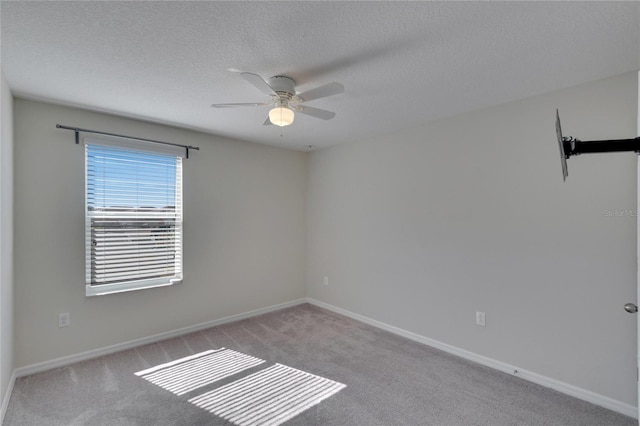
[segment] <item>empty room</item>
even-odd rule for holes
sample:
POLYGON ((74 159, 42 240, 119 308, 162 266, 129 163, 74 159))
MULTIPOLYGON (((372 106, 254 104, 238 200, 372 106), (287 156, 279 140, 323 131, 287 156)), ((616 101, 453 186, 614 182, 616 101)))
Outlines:
POLYGON ((152 1, 1 1, 0 6, 1 89, 0 121, 0 423, 4 425, 438 425, 638 425, 638 211, 640 132, 640 2, 152 1))

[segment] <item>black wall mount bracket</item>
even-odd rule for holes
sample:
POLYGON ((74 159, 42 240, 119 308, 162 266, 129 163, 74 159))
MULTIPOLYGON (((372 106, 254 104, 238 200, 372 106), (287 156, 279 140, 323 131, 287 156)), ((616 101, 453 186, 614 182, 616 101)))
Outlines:
POLYGON ((556 133, 560 152, 563 177, 565 181, 568 176, 567 159, 573 156, 583 154, 621 152, 635 152, 640 155, 640 137, 628 139, 583 141, 569 136, 563 136, 562 133, 558 109, 556 111, 556 133))

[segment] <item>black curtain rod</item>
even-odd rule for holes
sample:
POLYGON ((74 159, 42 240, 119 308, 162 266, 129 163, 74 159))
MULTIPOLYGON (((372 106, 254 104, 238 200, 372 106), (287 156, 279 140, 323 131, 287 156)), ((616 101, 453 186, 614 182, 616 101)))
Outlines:
POLYGON ((149 142, 180 147, 186 149, 186 158, 189 158, 189 150, 193 149, 195 150, 199 150, 199 147, 166 142, 142 138, 122 135, 111 133, 80 128, 56 124, 56 128, 71 130, 75 132, 75 143, 79 145, 79 133, 89 133, 98 134, 141 141, 149 142))

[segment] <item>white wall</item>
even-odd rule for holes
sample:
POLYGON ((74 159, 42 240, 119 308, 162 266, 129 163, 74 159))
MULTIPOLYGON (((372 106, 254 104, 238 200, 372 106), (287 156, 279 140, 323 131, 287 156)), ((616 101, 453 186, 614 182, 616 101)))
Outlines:
POLYGON ((4 398, 9 387, 13 368, 14 337, 13 330, 13 196, 13 99, 3 74, 0 73, 0 182, 0 402, 4 398))
POLYGON ((559 108, 565 133, 585 140, 635 137, 637 115, 638 73, 632 73, 528 99, 469 113, 421 127, 365 141, 312 152, 309 159, 307 207, 308 243, 307 283, 309 296, 352 312, 636 406, 636 317, 623 312, 624 303, 636 300, 636 217, 624 211, 636 209, 636 158, 632 153, 585 155, 569 159, 569 180, 563 184, 554 127, 555 109, 559 108), (475 311, 486 312, 486 327, 475 326, 475 311), (323 286, 323 276, 329 276, 329 286, 323 286))
POLYGON ((16 98, 14 105, 15 169, 15 365, 19 367, 181 328, 305 297, 306 209, 306 154, 298 152, 220 138, 200 133, 16 98), (200 146, 184 164, 184 282, 177 286, 88 298, 84 294, 84 150, 75 144, 73 132, 56 129, 56 123, 147 138, 200 146), (72 324, 69 328, 57 328, 57 314, 61 312, 70 312, 72 324))

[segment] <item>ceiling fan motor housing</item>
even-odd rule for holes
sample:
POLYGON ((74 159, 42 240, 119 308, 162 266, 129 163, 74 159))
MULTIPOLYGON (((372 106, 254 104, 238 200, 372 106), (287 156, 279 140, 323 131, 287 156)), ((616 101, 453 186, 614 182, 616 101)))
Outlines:
POLYGON ((295 84, 294 80, 288 77, 284 76, 275 76, 268 79, 268 84, 281 98, 285 98, 290 101, 295 95, 295 84))

